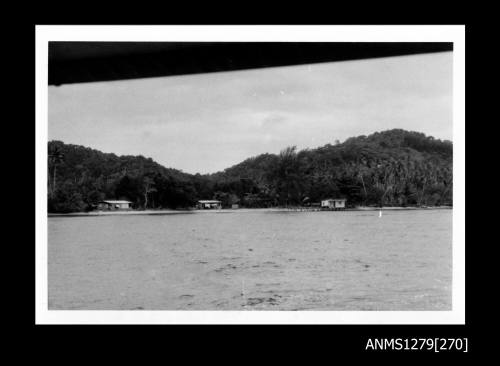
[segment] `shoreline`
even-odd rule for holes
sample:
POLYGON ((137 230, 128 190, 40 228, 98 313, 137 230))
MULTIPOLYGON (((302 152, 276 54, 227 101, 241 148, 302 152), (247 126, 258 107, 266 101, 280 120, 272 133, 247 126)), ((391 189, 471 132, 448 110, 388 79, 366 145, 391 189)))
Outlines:
MULTIPOLYGON (((47 213, 48 217, 81 217, 104 216, 127 215, 156 215, 196 213, 224 213, 247 212, 324 212, 335 211, 333 210, 326 210, 306 208, 286 208, 282 207, 280 208, 249 208, 227 209, 210 209, 203 210, 193 209, 175 210, 171 209, 153 210, 148 210, 108 211, 97 211, 85 212, 63 213, 47 213)), ((346 211, 401 211, 432 210, 454 209, 452 206, 440 206, 418 207, 394 207, 390 206, 378 207, 368 207, 361 206, 353 208, 347 208, 342 210, 338 210, 339 212, 346 211)))

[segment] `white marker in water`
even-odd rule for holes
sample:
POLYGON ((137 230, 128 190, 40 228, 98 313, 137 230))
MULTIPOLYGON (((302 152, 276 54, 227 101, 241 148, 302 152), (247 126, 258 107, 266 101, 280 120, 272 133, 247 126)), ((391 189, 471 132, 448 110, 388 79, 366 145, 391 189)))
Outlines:
POLYGON ((379 218, 383 217, 382 216, 382 210, 379 210, 379 218))

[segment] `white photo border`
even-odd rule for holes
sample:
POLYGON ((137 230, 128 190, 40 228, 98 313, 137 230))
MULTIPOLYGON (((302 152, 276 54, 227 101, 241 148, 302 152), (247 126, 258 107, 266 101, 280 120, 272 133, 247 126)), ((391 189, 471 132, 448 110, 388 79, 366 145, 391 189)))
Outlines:
POLYGON ((91 26, 45 26, 36 26, 35 36, 36 60, 35 68, 36 116, 36 199, 36 249, 35 324, 41 324, 465 324, 465 26, 461 25, 335 26, 91 26), (291 42, 453 42, 453 48, 453 216, 453 256, 452 311, 191 311, 132 311, 126 310, 112 311, 48 310, 47 191, 48 91, 48 45, 49 41, 121 41, 180 42, 291 42))

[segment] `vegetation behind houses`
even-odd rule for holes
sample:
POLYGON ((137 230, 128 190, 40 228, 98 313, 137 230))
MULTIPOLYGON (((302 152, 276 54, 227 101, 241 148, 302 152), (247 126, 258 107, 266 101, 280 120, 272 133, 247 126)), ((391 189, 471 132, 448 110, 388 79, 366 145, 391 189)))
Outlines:
POLYGON ((182 208, 193 207, 198 199, 219 199, 225 207, 237 204, 243 207, 267 207, 291 205, 308 205, 326 198, 346 197, 348 205, 382 205, 395 206, 452 205, 452 164, 453 146, 451 141, 444 141, 416 132, 394 129, 365 136, 352 137, 342 143, 330 144, 317 148, 298 151, 295 147, 287 147, 278 154, 264 154, 250 158, 221 172, 207 175, 188 174, 176 169, 167 168, 144 156, 118 156, 81 146, 66 144, 60 141, 49 141, 48 146, 49 157, 48 170, 48 212, 69 212, 90 210, 102 199, 126 199, 132 201, 134 208, 182 208))

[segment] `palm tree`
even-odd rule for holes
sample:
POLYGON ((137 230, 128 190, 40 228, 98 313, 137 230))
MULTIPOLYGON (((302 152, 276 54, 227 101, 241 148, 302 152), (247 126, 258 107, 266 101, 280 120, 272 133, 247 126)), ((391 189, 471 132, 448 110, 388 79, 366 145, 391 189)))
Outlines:
POLYGON ((146 175, 146 176, 143 177, 143 181, 144 201, 144 208, 147 209, 148 203, 148 198, 149 194, 158 191, 155 187, 155 181, 150 177, 146 175))
MULTIPOLYGON (((48 155, 49 159, 49 163, 52 163, 53 167, 53 176, 51 192, 51 193, 52 198, 56 190, 56 183, 57 165, 63 162, 64 156, 64 154, 63 154, 58 146, 54 146, 53 148, 49 147, 49 151, 48 155)), ((49 179, 49 186, 50 184, 50 177, 49 179)))
POLYGON ((294 202, 300 195, 301 197, 302 183, 300 168, 300 164, 296 150, 296 146, 289 146, 281 151, 276 165, 273 174, 276 181, 276 187, 281 194, 281 200, 284 200, 287 206, 292 198, 294 202))

